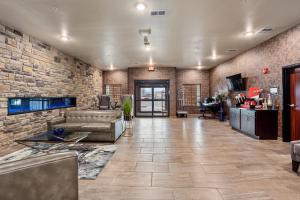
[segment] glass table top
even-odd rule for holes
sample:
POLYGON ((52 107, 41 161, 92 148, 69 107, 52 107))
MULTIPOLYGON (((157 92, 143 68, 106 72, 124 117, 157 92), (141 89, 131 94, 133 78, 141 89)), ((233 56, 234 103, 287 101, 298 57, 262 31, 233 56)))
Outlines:
POLYGON ((76 132, 64 133, 60 135, 57 135, 50 131, 42 133, 33 136, 17 140, 15 141, 18 142, 18 141, 25 142, 74 142, 76 143, 82 140, 87 137, 90 133, 91 132, 76 132))

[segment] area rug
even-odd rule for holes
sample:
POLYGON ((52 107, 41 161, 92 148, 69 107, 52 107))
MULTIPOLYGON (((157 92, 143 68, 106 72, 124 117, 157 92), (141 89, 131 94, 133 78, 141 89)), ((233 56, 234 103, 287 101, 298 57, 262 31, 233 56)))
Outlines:
MULTIPOLYGON (((93 180, 97 178, 98 174, 102 171, 106 164, 112 157, 116 150, 116 145, 106 145, 100 146, 102 145, 80 144, 75 145, 65 145, 54 151, 51 151, 51 153, 55 153, 72 151, 76 151, 78 154, 79 169, 78 173, 79 175, 79 179, 84 179, 93 180)), ((32 148, 25 148, 12 153, 7 155, 0 158, 0 164, 3 163, 19 160, 46 154, 42 152, 32 148)), ((38 143, 39 147, 41 147, 45 150, 52 148, 54 144, 38 143)))

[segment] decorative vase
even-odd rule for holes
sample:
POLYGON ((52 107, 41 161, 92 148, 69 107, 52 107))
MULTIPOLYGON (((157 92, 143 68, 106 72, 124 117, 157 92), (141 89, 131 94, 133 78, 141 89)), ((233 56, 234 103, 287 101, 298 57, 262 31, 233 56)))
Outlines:
POLYGON ((273 105, 273 103, 270 93, 268 96, 267 103, 267 107, 270 109, 272 109, 273 105))
POLYGON ((132 119, 133 118, 129 115, 124 115, 124 121, 131 121, 132 119))
POLYGON ((48 131, 47 134, 48 141, 61 141, 61 139, 55 137, 63 137, 63 136, 65 132, 66 131, 62 128, 58 128, 51 131, 48 131))
POLYGON ((131 115, 124 115, 125 129, 123 136, 125 137, 129 137, 133 136, 133 130, 132 119, 131 115))

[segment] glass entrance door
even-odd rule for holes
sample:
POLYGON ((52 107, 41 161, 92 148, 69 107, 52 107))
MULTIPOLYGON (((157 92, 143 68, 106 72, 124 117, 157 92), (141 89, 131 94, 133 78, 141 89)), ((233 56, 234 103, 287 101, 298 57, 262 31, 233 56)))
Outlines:
POLYGON ((140 90, 140 112, 151 114, 152 112, 152 102, 153 92, 151 87, 147 87, 145 88, 141 87, 140 90))
POLYGON ((168 117, 169 115, 169 81, 164 81, 158 80, 160 81, 135 81, 135 116, 138 117, 168 117))

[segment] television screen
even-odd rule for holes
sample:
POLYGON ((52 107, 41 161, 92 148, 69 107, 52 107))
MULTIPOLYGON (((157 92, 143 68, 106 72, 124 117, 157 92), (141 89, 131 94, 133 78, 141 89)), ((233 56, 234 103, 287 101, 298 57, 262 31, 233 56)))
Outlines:
POLYGON ((245 89, 244 86, 243 80, 241 74, 237 74, 232 76, 226 77, 227 81, 228 89, 231 91, 243 91, 245 89))

